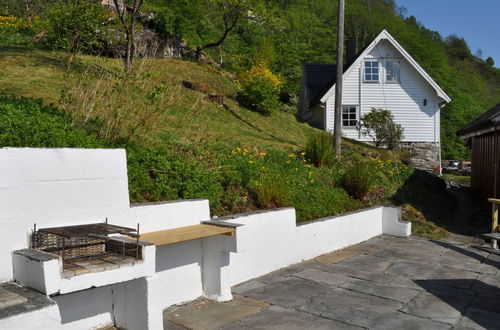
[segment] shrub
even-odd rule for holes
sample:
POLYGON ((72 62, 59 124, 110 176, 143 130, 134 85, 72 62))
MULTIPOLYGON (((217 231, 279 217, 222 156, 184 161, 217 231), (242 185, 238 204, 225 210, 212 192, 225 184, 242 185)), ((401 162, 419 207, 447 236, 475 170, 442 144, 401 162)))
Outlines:
POLYGON ((4 96, 0 96, 0 147, 82 147, 93 148, 106 146, 104 142, 90 135, 86 132, 73 126, 70 119, 55 108, 51 106, 44 106, 41 100, 36 100, 28 98, 19 98, 4 96))
POLYGON ((359 126, 361 133, 365 136, 370 136, 373 140, 377 148, 384 145, 391 150, 395 149, 399 144, 403 136, 403 128, 398 124, 394 122, 394 118, 389 110, 379 109, 372 108, 370 112, 362 116, 359 126))
POLYGON ((267 209, 271 208, 282 207, 290 204, 290 200, 288 194, 288 186, 282 177, 278 175, 264 174, 258 180, 253 188, 253 190, 257 197, 260 206, 267 209))
POLYGON ((306 147, 305 151, 306 155, 306 158, 316 166, 320 168, 324 166, 329 166, 333 164, 335 160, 335 155, 333 147, 333 135, 329 133, 325 132, 321 132, 309 136, 306 142, 306 147))
POLYGON ((166 200, 200 198, 207 198, 210 202, 210 206, 216 208, 219 206, 222 192, 221 179, 219 175, 194 159, 183 158, 178 154, 168 152, 164 149, 159 147, 144 147, 133 143, 126 146, 127 152, 127 157, 130 195, 133 202, 155 201, 166 200))
POLYGON ((344 183, 346 189, 349 194, 360 200, 365 200, 368 194, 374 187, 376 178, 372 173, 370 164, 366 161, 362 160, 355 160, 346 168, 345 175, 345 179, 344 183))
POLYGON ((271 72, 264 63, 259 63, 246 72, 242 74, 240 78, 243 90, 238 95, 238 100, 242 106, 244 106, 252 110, 267 116, 279 110, 280 104, 279 98, 280 94, 280 88, 282 83, 279 77, 271 72))
POLYGON ((61 3, 53 7, 47 14, 48 28, 48 33, 44 43, 46 47, 56 50, 69 51, 75 53, 83 51, 88 53, 97 54, 101 53, 105 47, 104 27, 108 20, 108 13, 106 9, 100 5, 85 1, 76 3, 61 3))

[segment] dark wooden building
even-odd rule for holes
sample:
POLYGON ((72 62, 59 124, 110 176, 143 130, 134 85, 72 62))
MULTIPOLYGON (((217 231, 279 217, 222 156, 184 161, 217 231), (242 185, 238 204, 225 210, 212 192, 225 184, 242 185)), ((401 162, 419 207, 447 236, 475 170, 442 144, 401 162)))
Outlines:
POLYGON ((500 198, 500 103, 499 103, 463 128, 457 134, 465 139, 472 152, 472 167, 471 188, 474 196, 481 200, 486 202, 487 198, 500 198))

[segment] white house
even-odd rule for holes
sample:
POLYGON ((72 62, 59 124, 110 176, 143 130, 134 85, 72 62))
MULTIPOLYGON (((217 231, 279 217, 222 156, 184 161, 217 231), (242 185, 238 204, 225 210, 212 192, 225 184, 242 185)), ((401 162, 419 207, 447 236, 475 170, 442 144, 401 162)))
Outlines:
MULTIPOLYGON (((440 162, 440 108, 451 99, 430 76, 387 31, 383 30, 357 57, 353 56, 353 46, 348 44, 347 59, 348 66, 344 67, 342 97, 342 136, 360 141, 371 141, 370 137, 362 135, 357 128, 357 123, 362 115, 367 113, 373 108, 383 108, 391 111, 396 122, 404 128, 403 142, 417 151, 417 158, 421 158, 416 165, 431 169, 440 162)), ((303 68, 303 75, 298 115, 300 119, 317 128, 332 132, 334 127, 335 86, 336 66, 325 64, 306 64, 303 68)))

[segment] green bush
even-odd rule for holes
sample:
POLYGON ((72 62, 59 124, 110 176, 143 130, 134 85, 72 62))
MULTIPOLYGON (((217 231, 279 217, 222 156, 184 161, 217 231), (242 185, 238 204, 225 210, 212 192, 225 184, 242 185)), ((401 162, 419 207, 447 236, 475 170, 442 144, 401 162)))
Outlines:
POLYGON ((345 175, 345 187, 348 193, 359 200, 365 200, 368 194, 374 187, 376 178, 369 163, 363 160, 355 160, 346 168, 345 175))
POLYGON ((182 158, 177 154, 168 152, 162 148, 156 147, 145 148, 135 144, 130 144, 126 146, 128 159, 128 169, 130 193, 132 202, 155 201, 181 199, 204 198, 209 199, 211 207, 217 208, 220 203, 222 191, 221 183, 221 179, 218 174, 208 169, 202 164, 192 159, 186 158, 182 158))
POLYGON ((370 136, 373 140, 377 148, 384 145, 391 150, 395 149, 399 144, 403 136, 403 129, 401 125, 395 123, 394 118, 389 110, 379 109, 372 108, 370 112, 361 116, 361 120, 359 126, 361 133, 365 136, 370 136))
POLYGON ((280 79, 268 69, 266 65, 261 63, 261 64, 256 65, 246 72, 241 75, 242 90, 238 95, 238 100, 241 105, 264 115, 268 116, 279 110, 281 104, 279 100, 280 92, 280 87, 282 83, 280 79))
POLYGON ((103 7, 98 4, 86 1, 74 3, 60 3, 52 8, 47 14, 48 32, 43 44, 50 49, 74 52, 84 52, 94 54, 101 54, 106 47, 105 32, 105 26, 108 22, 108 11, 103 7))
POLYGON ((306 158, 316 166, 320 168, 326 166, 330 166, 334 163, 335 159, 335 155, 333 147, 333 135, 329 133, 325 132, 322 132, 309 136, 306 142, 306 150, 305 148, 306 158))
POLYGON ((251 209, 256 206, 261 207, 294 206, 296 210, 298 221, 305 221, 336 214, 355 209, 360 206, 359 202, 351 199, 341 185, 343 176, 340 168, 333 166, 329 168, 317 168, 307 162, 304 153, 298 154, 273 151, 265 152, 238 147, 228 152, 218 152, 218 158, 222 165, 227 169, 224 174, 224 187, 230 187, 232 192, 235 186, 243 188, 243 198, 238 201, 238 206, 236 210, 228 206, 223 212, 232 213, 240 210, 251 209))
POLYGON ((77 147, 94 148, 106 146, 104 142, 88 134, 85 130, 76 128, 72 125, 71 121, 55 108, 51 106, 47 106, 43 105, 41 100, 36 100, 28 98, 19 98, 4 96, 0 95, 0 147, 77 147))

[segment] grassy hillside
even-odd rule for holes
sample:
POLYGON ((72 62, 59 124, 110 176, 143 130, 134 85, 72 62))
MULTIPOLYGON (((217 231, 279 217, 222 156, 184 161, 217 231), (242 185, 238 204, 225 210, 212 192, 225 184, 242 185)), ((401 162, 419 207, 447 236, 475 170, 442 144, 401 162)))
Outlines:
MULTIPOLYGON (((292 113, 280 113, 271 119, 239 107, 234 99, 238 88, 233 76, 218 68, 206 64, 188 61, 161 59, 136 62, 138 66, 145 65, 150 75, 148 84, 149 88, 162 84, 168 85, 169 107, 164 119, 159 123, 154 131, 155 138, 161 140, 174 139, 186 144, 194 143, 198 140, 211 144, 242 145, 254 145, 264 148, 271 148, 281 150, 303 150, 306 134, 316 131, 306 124, 298 123, 292 113), (209 100, 206 92, 224 96, 225 108, 209 100), (183 87, 185 81, 202 86, 207 90, 201 92, 183 87)), ((0 93, 44 99, 45 104, 58 103, 61 96, 61 92, 68 84, 68 79, 79 80, 82 74, 93 67, 116 72, 120 72, 122 64, 119 60, 81 55, 72 65, 69 74, 67 70, 67 56, 62 53, 16 47, 12 48, 5 47, 0 53, 0 93)), ((127 102, 127 95, 123 95, 123 102, 127 102)))
POLYGON ((388 151, 378 150, 358 142, 345 140, 343 158, 326 167, 317 168, 304 152, 308 137, 317 135, 319 131, 297 121, 292 113, 282 112, 266 117, 239 106, 235 98, 239 86, 233 75, 209 64, 179 60, 137 60, 134 81, 122 76, 122 63, 114 59, 82 55, 75 58, 68 69, 67 54, 20 47, 4 47, 0 53, 0 146, 69 147, 121 147, 127 149, 130 193, 132 202, 167 200, 183 198, 208 198, 214 214, 221 215, 257 209, 290 206, 296 207, 299 222, 382 203, 408 204, 423 212, 414 226, 417 233, 433 237, 443 234, 442 230, 420 230, 422 222, 428 229, 430 219, 445 226, 451 220, 444 210, 452 209, 453 200, 446 193, 439 179, 422 180, 426 173, 415 174, 413 170, 398 162, 400 156, 388 151), (419 198, 432 190, 441 211, 419 198), (129 129, 142 120, 145 127, 124 138, 129 129), (361 198, 358 191, 369 180, 369 193, 361 198), (119 125, 117 137, 108 134, 113 125, 119 125), (29 97, 25 99, 6 97, 1 94, 29 97), (209 95, 217 95, 215 103, 209 95), (145 117, 150 110, 153 117, 145 117), (117 116, 125 117, 118 122, 117 116), (88 115, 90 120, 81 120, 88 115), (36 103, 33 98, 42 99, 36 103))

